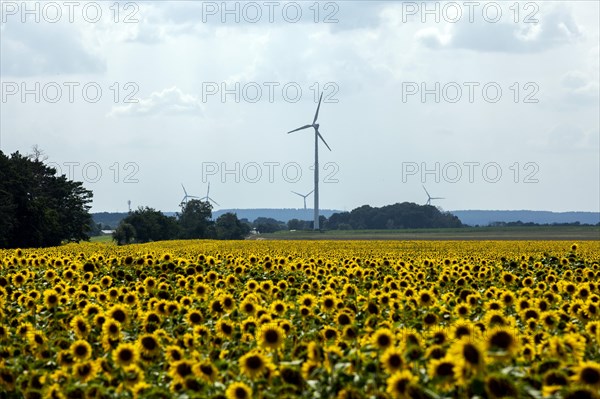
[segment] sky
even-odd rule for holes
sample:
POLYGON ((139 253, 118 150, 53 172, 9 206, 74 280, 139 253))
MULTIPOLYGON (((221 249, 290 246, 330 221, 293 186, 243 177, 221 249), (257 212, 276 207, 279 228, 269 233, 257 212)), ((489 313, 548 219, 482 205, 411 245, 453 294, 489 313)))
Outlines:
POLYGON ((314 189, 314 129, 285 133, 312 122, 322 92, 318 129, 332 151, 319 142, 320 208, 350 210, 363 205, 380 206, 406 201, 425 204, 428 190, 434 204, 445 210, 483 209, 573 211, 600 211, 599 3, 595 1, 485 2, 336 1, 328 2, 227 2, 165 1, 27 2, 2 0, 0 31, 0 148, 6 155, 18 151, 27 155, 36 144, 60 174, 81 182, 94 193, 92 212, 122 212, 142 205, 165 211, 176 211, 185 192, 204 198, 210 182, 210 197, 220 205, 214 208, 301 208, 304 200, 290 191, 306 194, 314 189))

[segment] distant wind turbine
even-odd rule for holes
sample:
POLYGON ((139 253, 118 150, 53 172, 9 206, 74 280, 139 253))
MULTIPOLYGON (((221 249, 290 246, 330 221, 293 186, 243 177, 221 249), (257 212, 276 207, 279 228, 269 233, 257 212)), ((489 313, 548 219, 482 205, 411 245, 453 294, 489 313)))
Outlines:
POLYGON ((311 127, 314 128, 315 134, 315 151, 314 174, 314 230, 319 230, 319 189, 318 185, 319 181, 318 148, 318 140, 321 139, 328 149, 331 151, 331 149, 322 136, 319 131, 320 124, 316 123, 319 113, 320 105, 323 97, 323 93, 321 93, 318 105, 312 124, 305 125, 301 127, 288 132, 288 134, 301 130, 306 129, 311 127))
POLYGON ((180 205, 183 205, 187 203, 189 197, 190 198, 199 198, 198 196, 188 195, 188 193, 182 183, 181 185, 182 187, 184 192, 184 196, 182 200, 181 201, 180 205))
POLYGON ((440 197, 431 197, 429 193, 427 191, 424 185, 423 188, 425 191, 428 197, 428 199, 426 203, 426 205, 431 205, 431 201, 433 200, 444 199, 446 198, 440 197))
POLYGON ((305 195, 299 193, 294 191, 290 191, 293 193, 301 197, 303 197, 304 203, 304 208, 306 211, 306 199, 309 195, 313 193, 314 190, 312 190, 312 191, 305 195))
POLYGON ((213 202, 215 205, 220 206, 218 203, 211 198, 209 196, 210 186, 210 182, 209 182, 206 196, 202 198, 203 201, 208 202, 213 202))

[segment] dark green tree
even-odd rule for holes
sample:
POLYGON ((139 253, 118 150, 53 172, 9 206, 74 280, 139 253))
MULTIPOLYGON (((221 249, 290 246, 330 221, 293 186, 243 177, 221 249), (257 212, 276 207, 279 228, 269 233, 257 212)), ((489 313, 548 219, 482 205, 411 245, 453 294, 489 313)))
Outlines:
POLYGON ((214 229, 211 228, 212 206, 210 203, 203 201, 194 199, 182 204, 182 211, 179 216, 178 221, 180 228, 180 238, 186 239, 203 238, 214 238, 214 229))
POLYGON ((257 229, 261 233, 270 233, 286 229, 287 225, 283 222, 274 219, 272 218, 260 217, 254 220, 253 227, 257 229))
MULTIPOLYGON (((142 243, 146 242, 173 239, 177 237, 179 231, 179 227, 175 218, 166 216, 161 212, 149 207, 140 207, 132 212, 120 222, 119 227, 123 227, 124 223, 132 226, 134 230, 134 242, 142 243)), ((117 239, 113 238, 116 242, 121 237, 119 234, 117 239)))
POLYGON ((25 157, 17 152, 8 157, 0 150, 0 246, 5 248, 24 247, 40 247, 60 245, 64 241, 76 242, 89 239, 88 233, 91 223, 90 208, 89 204, 92 200, 92 192, 85 189, 81 183, 68 180, 64 175, 57 177, 55 169, 44 164, 45 157, 40 156, 41 152, 36 152, 35 156, 25 157))
POLYGON ((136 232, 135 228, 129 223, 124 222, 120 224, 117 229, 113 232, 112 236, 114 241, 119 245, 128 244, 135 240, 136 232))
POLYGON ((233 240, 237 240, 244 239, 248 235, 250 230, 248 225, 242 222, 238 219, 236 214, 228 212, 222 215, 217 218, 215 225, 216 235, 218 239, 233 240))

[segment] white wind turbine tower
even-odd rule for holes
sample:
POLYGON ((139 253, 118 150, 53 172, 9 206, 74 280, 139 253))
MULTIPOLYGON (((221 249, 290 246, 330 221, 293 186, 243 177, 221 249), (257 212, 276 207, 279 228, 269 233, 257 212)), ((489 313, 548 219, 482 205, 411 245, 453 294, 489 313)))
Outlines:
POLYGON ((431 201, 433 200, 442 199, 446 199, 442 197, 431 197, 429 193, 427 191, 424 185, 423 188, 425 191, 428 197, 428 199, 426 203, 426 205, 431 205, 431 201))
POLYGON ((293 193, 301 197, 303 197, 304 203, 304 210, 306 210, 306 199, 309 195, 313 193, 314 190, 312 190, 312 191, 305 195, 299 193, 294 191, 290 191, 293 193))
POLYGON ((210 183, 209 181, 206 196, 202 198, 203 201, 208 202, 213 202, 215 205, 220 206, 218 203, 211 198, 209 196, 210 187, 210 183))
POLYGON ((312 127, 314 128, 315 134, 315 151, 314 174, 314 230, 319 230, 319 189, 318 185, 319 181, 318 148, 318 140, 321 139, 328 149, 331 151, 331 149, 322 136, 318 130, 320 125, 316 123, 318 116, 323 93, 321 93, 318 105, 312 124, 306 125, 288 132, 288 134, 294 132, 312 127))

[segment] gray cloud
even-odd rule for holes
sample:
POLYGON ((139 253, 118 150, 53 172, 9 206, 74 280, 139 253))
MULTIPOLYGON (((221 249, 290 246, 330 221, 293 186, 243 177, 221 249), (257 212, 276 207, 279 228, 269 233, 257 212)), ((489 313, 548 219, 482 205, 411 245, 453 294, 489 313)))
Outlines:
POLYGON ((10 21, 2 26, 2 44, 0 54, 0 69, 2 76, 12 76, 21 77, 45 75, 68 74, 102 73, 106 71, 105 61, 85 47, 82 41, 82 37, 73 24, 22 23, 10 21))
POLYGON ((451 29, 442 29, 438 27, 423 29, 421 34, 417 36, 425 46, 434 49, 463 49, 481 52, 528 53, 543 51, 558 46, 573 42, 582 36, 582 30, 575 20, 569 9, 563 5, 554 7, 543 4, 538 15, 539 23, 515 23, 508 17, 496 23, 490 23, 480 18, 471 23, 465 17, 455 24, 447 24, 451 29))

